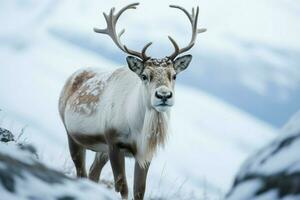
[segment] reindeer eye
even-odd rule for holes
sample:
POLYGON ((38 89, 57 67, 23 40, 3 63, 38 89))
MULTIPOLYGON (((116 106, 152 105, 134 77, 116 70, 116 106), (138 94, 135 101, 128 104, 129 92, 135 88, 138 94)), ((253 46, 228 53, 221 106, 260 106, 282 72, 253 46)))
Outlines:
POLYGON ((173 75, 173 80, 176 80, 176 75, 173 75))
POLYGON ((144 74, 142 74, 141 77, 143 81, 144 81, 148 80, 147 76, 144 74))

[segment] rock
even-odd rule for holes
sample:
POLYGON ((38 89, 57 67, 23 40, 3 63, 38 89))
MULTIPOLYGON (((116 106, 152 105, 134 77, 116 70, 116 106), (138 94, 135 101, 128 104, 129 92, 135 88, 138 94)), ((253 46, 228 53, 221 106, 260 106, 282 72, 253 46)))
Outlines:
POLYGON ((24 151, 28 151, 29 152, 37 157, 38 155, 37 156, 37 151, 33 145, 24 143, 23 142, 19 142, 14 139, 14 135, 8 130, 0 127, 0 141, 5 143, 10 142, 16 142, 16 144, 19 148, 20 149, 24 151))
POLYGON ((86 179, 74 179, 67 176, 62 173, 47 167, 34 157, 30 152, 22 150, 16 143, 0 143, 0 190, 1 192, 0 199, 7 200, 11 199, 26 200, 83 200, 87 199, 92 200, 107 200, 116 199, 116 196, 114 195, 103 186, 92 182, 86 179))
POLYGON ((300 111, 285 125, 277 139, 263 148, 245 162, 237 176, 231 189, 225 198, 228 200, 266 200, 264 199, 281 200, 285 199, 292 200, 300 200, 300 111))
POLYGON ((3 142, 8 143, 6 142, 14 141, 14 135, 8 130, 0 127, 0 141, 3 142))

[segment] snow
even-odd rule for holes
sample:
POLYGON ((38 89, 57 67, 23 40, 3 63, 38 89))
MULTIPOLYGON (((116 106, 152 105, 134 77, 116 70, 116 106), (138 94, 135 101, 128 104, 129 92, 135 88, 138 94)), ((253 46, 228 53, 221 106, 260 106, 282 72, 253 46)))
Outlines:
POLYGON ((5 143, 0 142, 1 149, 1 153, 16 159, 21 160, 26 163, 28 164, 32 164, 32 160, 33 156, 32 154, 26 151, 20 151, 18 147, 15 145, 7 144, 3 144, 5 143))
MULTIPOLYGON (((198 80, 209 77, 209 84, 217 83, 221 88, 222 80, 230 79, 236 86, 241 82, 261 95, 270 93, 269 83, 276 81, 284 91, 299 90, 299 70, 293 65, 286 67, 286 58, 264 48, 247 48, 240 44, 236 38, 259 41, 284 47, 292 47, 298 49, 300 45, 298 40, 299 24, 293 21, 295 12, 273 12, 269 6, 269 0, 245 2, 234 0, 226 7, 227 2, 215 1, 206 2, 188 1, 177 3, 185 7, 200 4, 200 27, 208 28, 208 33, 200 34, 196 46, 191 52, 195 57, 188 70, 178 77, 179 83, 176 88, 176 98, 171 117, 172 130, 165 148, 158 152, 150 167, 146 198, 187 199, 201 198, 208 195, 212 199, 220 199, 230 186, 233 179, 241 164, 248 156, 267 143, 278 133, 277 129, 234 106, 224 102, 219 97, 211 95, 191 83, 185 86, 180 83, 187 83, 191 80, 198 80), (200 63, 203 55, 215 60, 217 55, 222 61, 223 57, 216 52, 252 64, 244 68, 239 66, 219 67, 217 73, 225 76, 216 78, 213 73, 208 75, 209 67, 214 67, 216 63, 206 66, 200 63), (272 62, 272 74, 265 68, 252 63, 253 55, 260 55, 261 60, 272 62), (243 13, 246 8, 257 11, 256 16, 267 16, 253 25, 252 13, 243 13), (271 19, 280 19, 276 24, 265 25, 271 19), (276 30, 278 34, 290 37, 279 37, 275 34, 276 30), (236 7, 236 11, 231 14, 232 6, 236 7), (224 75, 233 73, 229 77, 224 75), (236 35, 232 38, 227 35, 236 35), (286 25, 286 20, 291 23, 286 25), (283 69, 281 63, 285 63, 283 69)), ((92 26, 103 27, 104 19, 99 11, 108 11, 112 5, 123 6, 125 2, 113 1, 108 2, 88 1, 42 1, 31 0, 28 4, 18 1, 0 2, 0 22, 8 26, 0 34, 0 77, 1 109, 0 126, 18 133, 26 125, 25 133, 21 138, 37 147, 40 160, 49 166, 72 175, 75 170, 69 155, 66 134, 58 113, 58 97, 64 83, 71 74, 84 67, 98 67, 105 70, 111 70, 126 64, 124 55, 120 53, 107 36, 98 35, 92 32, 92 26), (5 18, 14 19, 13 24, 5 18)), ((159 8, 152 2, 143 2, 138 10, 128 12, 120 21, 120 27, 127 27, 123 39, 129 47, 140 48, 150 37, 155 42, 149 53, 154 56, 166 55, 170 50, 166 35, 171 34, 182 45, 188 41, 185 30, 190 30, 182 14, 175 10, 166 11, 168 2, 159 2, 159 8), (140 34, 142 29, 147 34, 140 34), (156 15, 150 13, 155 9, 156 15)), ((127 160, 127 171, 129 189, 132 191, 134 160, 127 160)), ((103 179, 111 181, 113 176, 108 164, 103 170, 103 179)), ((86 159, 89 165, 93 156, 91 152, 86 159)))
MULTIPOLYGON (((202 196, 205 190, 211 196, 222 196, 229 187, 233 177, 242 162, 248 155, 273 137, 276 129, 223 102, 195 89, 177 85, 175 107, 172 113, 172 132, 167 143, 166 148, 158 153, 150 168, 148 182, 147 197, 158 197, 179 198, 192 194, 197 197, 202 196), (219 161, 224 160, 221 167, 219 161)), ((66 166, 72 166, 67 147, 66 135, 57 111, 58 96, 61 88, 69 74, 63 72, 67 68, 57 60, 57 68, 53 70, 46 60, 41 65, 46 70, 50 71, 46 73, 42 70, 38 70, 40 65, 36 66, 34 58, 28 64, 26 69, 31 71, 26 78, 20 78, 20 82, 26 82, 17 84, 15 76, 19 76, 12 68, 19 70, 19 64, 23 60, 14 59, 16 63, 12 63, 9 68, 1 69, 1 74, 5 80, 11 83, 9 91, 3 86, 1 92, 3 96, 0 103, 7 114, 3 114, 9 119, 7 124, 14 120, 15 126, 20 123, 29 125, 24 134, 28 142, 33 143, 37 148, 41 158, 44 163, 63 172, 66 166), (33 82, 29 81, 36 77, 41 77, 33 82), (18 100, 18 96, 22 96, 22 101, 18 100), (11 95, 11 91, 15 91, 15 95, 11 95), (28 84, 23 88, 25 83, 28 84)), ((132 190, 134 160, 127 160, 127 172, 129 186, 132 190)), ((104 179, 112 180, 111 169, 107 165, 103 173, 104 179)), ((74 68, 67 69, 71 74, 74 68)), ((88 160, 90 164, 92 156, 89 156, 88 160)), ((82 58, 87 54, 81 53, 82 58)), ((99 63, 103 62, 99 59, 99 63)))
POLYGON ((294 115, 290 118, 290 119, 285 125, 282 130, 283 135, 282 136, 282 137, 291 136, 298 133, 300 129, 300 111, 299 111, 294 115))
MULTIPOLYGON (((261 187, 261 183, 259 181, 255 180, 253 181, 249 181, 245 183, 239 184, 236 188, 237 192, 238 190, 239 192, 232 194, 230 198, 232 199, 230 200, 236 200, 251 199, 252 197, 251 193, 252 194, 256 191, 261 187)), ((267 199, 262 199, 265 200, 267 199)))
POLYGON ((299 153, 300 139, 300 116, 298 112, 290 119, 282 129, 279 136, 273 141, 255 153, 245 162, 237 175, 235 182, 228 196, 228 200, 243 199, 263 200, 267 199, 278 200, 284 199, 297 200, 300 196, 300 188, 297 180, 299 180, 300 160, 299 153), (264 191, 262 192, 258 193, 258 191, 264 191))
POLYGON ((251 160, 250 158, 247 164, 244 165, 248 168, 245 170, 241 170, 240 176, 244 176, 244 173, 250 173, 255 171, 256 173, 271 174, 277 173, 282 171, 287 170, 287 167, 291 167, 296 170, 299 167, 297 163, 298 163, 299 155, 298 148, 300 144, 300 140, 296 138, 299 136, 300 128, 299 124, 300 118, 299 112, 292 116, 291 118, 281 130, 279 135, 276 140, 269 144, 269 147, 264 149, 257 154, 255 154, 251 160), (284 140, 289 140, 290 137, 292 142, 285 142, 287 147, 283 148, 281 147, 284 140), (267 158, 272 157, 272 160, 267 158), (282 161, 284 157, 284 163, 282 161))
POLYGON ((98 199, 105 200, 114 199, 117 197, 113 193, 102 186, 102 187, 92 182, 85 180, 75 180, 68 178, 61 174, 43 166, 31 153, 31 155, 18 147, 16 143, 4 143, 0 142, 0 157, 1 155, 0 164, 1 180, 2 184, 0 185, 1 199, 12 200, 23 200, 34 199, 53 200, 66 198, 67 199, 76 199, 80 200, 89 199, 98 199))

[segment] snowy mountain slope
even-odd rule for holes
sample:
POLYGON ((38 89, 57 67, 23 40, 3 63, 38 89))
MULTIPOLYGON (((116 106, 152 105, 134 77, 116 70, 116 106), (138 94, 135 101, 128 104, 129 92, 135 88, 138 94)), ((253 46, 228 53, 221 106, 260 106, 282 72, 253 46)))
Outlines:
MULTIPOLYGON (((125 64, 125 57, 119 53, 108 38, 94 34, 90 29, 96 24, 104 24, 98 9, 107 11, 111 7, 111 3, 99 6, 99 2, 85 1, 44 1, 40 4, 33 0, 28 4, 23 4, 19 1, 1 2, 4 6, 0 6, 2 13, 10 13, 11 17, 16 22, 7 29, 0 33, 0 53, 1 57, 0 62, 0 106, 4 111, 0 113, 0 121, 2 126, 20 131, 23 126, 27 125, 23 137, 37 147, 41 159, 45 164, 71 175, 74 169, 68 153, 65 131, 60 121, 57 109, 57 104, 59 92, 68 76, 80 67, 95 66, 111 69, 121 65, 116 64, 113 55, 117 56, 116 60, 125 64)), ((207 195, 218 200, 229 187, 235 173, 244 159, 258 148, 273 138, 277 130, 252 116, 209 95, 204 92, 177 84, 175 107, 172 114, 172 129, 166 149, 159 152, 150 169, 146 197, 151 198, 179 199, 202 198, 207 195)), ((164 32, 172 30, 177 38, 184 40, 177 26, 177 22, 169 22, 167 17, 177 16, 178 12, 166 13, 166 17, 160 19, 163 23, 159 27, 162 32, 157 33, 155 28, 147 25, 149 34, 138 40, 134 32, 138 33, 136 24, 143 25, 134 14, 146 10, 136 10, 132 15, 128 14, 120 24, 127 26, 128 31, 123 38, 134 47, 138 46, 150 37, 156 39, 156 44, 162 44, 161 50, 166 54, 170 45, 164 36, 164 32), (165 23, 171 25, 164 28, 165 23)), ((179 76, 179 82, 188 82, 191 74, 202 73, 203 68, 198 66, 197 61, 209 45, 200 36, 199 45, 192 52, 195 58, 188 71, 179 76)), ((133 161, 128 159, 127 164, 128 183, 131 189, 133 176, 133 161)), ((103 175, 104 179, 111 181, 112 176, 109 164, 105 169, 103 175)), ((153 20, 159 20, 162 10, 170 8, 164 5, 164 9, 158 9, 158 15, 154 16, 153 20)), ((157 45, 150 52, 156 55, 162 55, 157 45)), ((153 5, 148 2, 140 8, 148 6, 153 9, 153 5)), ((146 19, 152 20, 152 16, 145 15, 146 19)), ((92 153, 88 157, 88 162, 91 163, 92 153)), ((1 16, 1 23, 5 22, 5 18, 1 16)), ((186 6, 191 6, 192 2, 188 2, 186 6)), ((121 6, 122 1, 115 4, 121 6)), ((182 20, 183 28, 186 22, 182 20)))
MULTIPOLYGON (((159 152, 152 164, 149 174, 147 197, 179 198, 202 197, 206 191, 211 196, 220 197, 229 186, 233 176, 241 163, 247 155, 274 137, 275 129, 237 109, 199 91, 178 85, 176 93, 177 98, 172 120, 172 129, 166 149, 159 152), (222 168, 218 162, 226 157, 226 161, 222 162, 222 168)), ((48 165, 62 171, 66 171, 66 168, 71 168, 71 174, 74 169, 68 153, 65 131, 60 121, 57 109, 57 101, 60 90, 68 76, 81 65, 92 66, 103 66, 110 68, 115 65, 98 56, 89 53, 47 35, 47 37, 36 38, 37 42, 27 49, 22 51, 2 48, 0 52, 11 59, 2 60, 0 76, 2 83, 0 87, 1 95, 0 104, 3 110, 1 117, 3 126, 18 131, 24 125, 28 125, 23 136, 27 141, 33 143, 37 148, 42 161, 48 165)), ((133 161, 128 159, 127 170, 129 186, 133 183, 133 161)), ((108 164, 104 171, 103 178, 112 181, 112 175, 108 164)), ((91 163, 92 155, 90 155, 87 162, 91 163)))
POLYGON ((249 199, 253 200, 264 199, 270 199, 275 200, 283 199, 296 200, 300 199, 300 186, 299 182, 300 174, 299 176, 300 162, 299 150, 300 138, 300 113, 298 112, 285 126, 282 130, 282 134, 271 143, 260 150, 246 161, 236 177, 234 184, 228 195, 228 200, 240 200, 249 199))
POLYGON ((84 180, 76 180, 66 176, 60 172, 54 170, 47 167, 43 164, 39 162, 35 155, 25 150, 22 150, 20 145, 14 142, 9 142, 5 143, 1 141, 0 144, 0 189, 1 193, 0 200, 30 200, 34 199, 53 200, 71 200, 99 199, 103 200, 116 199, 116 195, 109 191, 104 187, 100 187, 96 184, 90 181, 84 180))

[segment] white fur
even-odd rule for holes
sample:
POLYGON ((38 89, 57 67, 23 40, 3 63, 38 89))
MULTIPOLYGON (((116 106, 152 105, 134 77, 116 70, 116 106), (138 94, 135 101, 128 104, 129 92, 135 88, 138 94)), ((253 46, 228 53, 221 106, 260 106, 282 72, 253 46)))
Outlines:
MULTIPOLYGON (((169 119, 169 112, 166 112, 162 113, 158 112, 152 108, 153 109, 147 109, 145 114, 143 126, 141 133, 143 133, 136 136, 138 145, 138 151, 136 157, 136 158, 141 166, 145 166, 145 164, 151 160, 157 149, 150 149, 148 145, 151 137, 155 137, 158 138, 160 134, 164 134, 167 133, 168 129, 169 119), (164 132, 160 132, 157 130, 159 125, 162 125, 162 129, 166 131, 164 132)), ((158 145, 162 145, 163 146, 165 141, 158 141, 160 142, 156 144, 158 145)))
MULTIPOLYGON (((72 97, 67 101, 67 105, 64 112, 64 117, 66 128, 70 134, 76 134, 80 133, 87 134, 104 134, 106 130, 113 128, 117 130, 117 132, 122 134, 123 140, 122 142, 129 143, 136 142, 137 150, 136 159, 141 166, 143 166, 152 159, 156 149, 150 151, 148 147, 149 137, 155 136, 158 134, 166 134, 168 130, 169 116, 169 111, 161 113, 156 111, 149 103, 150 101, 146 97, 145 89, 141 80, 137 75, 126 67, 119 69, 109 77, 108 81, 104 80, 101 72, 95 77, 98 79, 103 80, 104 86, 99 95, 99 101, 97 104, 97 111, 92 115, 88 116, 74 111, 71 106, 72 97), (166 132, 164 133, 156 133, 157 125, 161 125, 166 132)), ((99 146, 98 150, 107 149, 99 146)), ((93 92, 92 84, 89 91, 93 92)), ((159 145, 163 145, 164 141, 161 141, 159 145)))

